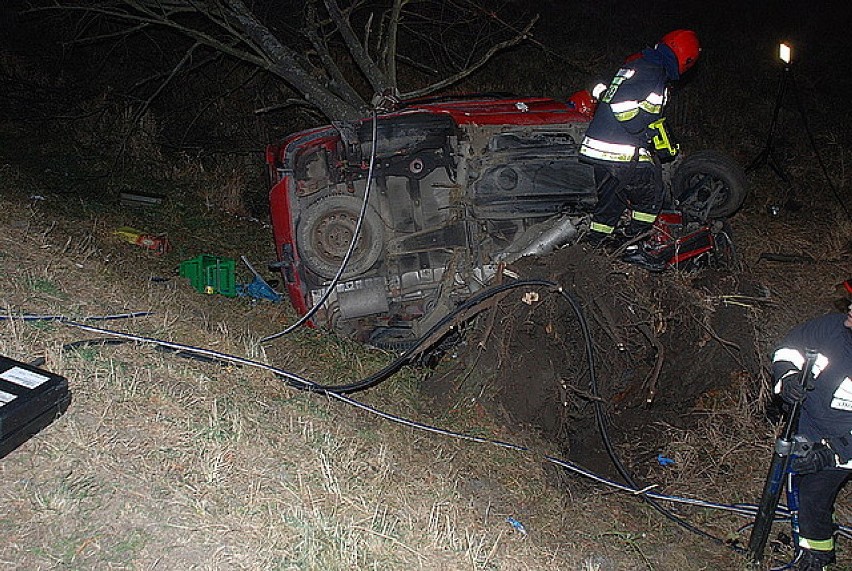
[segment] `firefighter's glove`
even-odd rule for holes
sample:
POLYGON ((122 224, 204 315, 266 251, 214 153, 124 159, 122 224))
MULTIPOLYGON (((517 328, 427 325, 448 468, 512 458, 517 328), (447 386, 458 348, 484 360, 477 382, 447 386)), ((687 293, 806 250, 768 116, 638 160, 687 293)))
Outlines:
POLYGON ((801 403, 806 399, 807 393, 806 388, 802 385, 800 377, 798 374, 791 374, 781 379, 780 395, 783 401, 791 405, 801 403))
POLYGON ((820 471, 826 468, 832 468, 838 465, 837 457, 833 449, 821 443, 814 443, 806 452, 802 455, 793 457, 791 465, 793 472, 801 475, 806 474, 812 474, 820 471))

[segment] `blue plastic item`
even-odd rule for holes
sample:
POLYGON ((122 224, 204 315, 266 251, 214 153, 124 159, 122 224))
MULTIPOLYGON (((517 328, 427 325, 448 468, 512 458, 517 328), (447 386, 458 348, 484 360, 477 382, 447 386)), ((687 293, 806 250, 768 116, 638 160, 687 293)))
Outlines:
POLYGON ((254 280, 251 283, 237 286, 237 294, 244 297, 250 297, 254 299, 266 299, 275 302, 280 302, 282 298, 271 286, 259 276, 255 276, 254 280))
POLYGON ((508 517, 506 520, 514 529, 523 535, 527 535, 527 531, 522 523, 516 519, 512 517, 508 517))

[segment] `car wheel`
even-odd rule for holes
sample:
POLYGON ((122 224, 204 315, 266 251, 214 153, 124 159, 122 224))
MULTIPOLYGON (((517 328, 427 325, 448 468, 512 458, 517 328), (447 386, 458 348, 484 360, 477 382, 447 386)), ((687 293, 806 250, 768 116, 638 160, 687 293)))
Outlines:
MULTIPOLYGON (((302 262, 313 272, 324 278, 333 278, 337 273, 349 248, 353 238, 362 206, 362 199, 346 195, 331 195, 314 202, 305 209, 297 228, 297 246, 302 262)), ((344 279, 358 276, 369 270, 382 257, 384 242, 384 233, 381 219, 374 209, 368 204, 353 253, 342 276, 344 279)))
POLYGON ((730 158, 716 151, 702 151, 686 157, 677 168, 672 181, 672 194, 679 207, 690 219, 702 221, 730 217, 741 207, 745 199, 747 190, 744 171, 730 158))

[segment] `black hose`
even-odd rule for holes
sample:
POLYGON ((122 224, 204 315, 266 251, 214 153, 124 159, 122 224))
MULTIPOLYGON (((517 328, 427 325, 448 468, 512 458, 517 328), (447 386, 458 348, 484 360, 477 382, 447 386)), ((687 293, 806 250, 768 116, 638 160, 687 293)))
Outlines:
MULTIPOLYGON (((456 320, 458 315, 468 313, 490 298, 509 290, 523 287, 536 286, 547 287, 557 292, 571 307, 579 323, 586 348, 586 356, 596 421, 607 454, 621 476, 633 489, 641 489, 624 465, 614 448, 611 441, 600 395, 595 368, 595 357, 592 338, 587 321, 578 302, 557 283, 549 280, 527 279, 498 285, 483 291, 468 299, 429 330, 412 348, 381 370, 355 383, 335 386, 323 385, 315 385, 307 390, 344 394, 356 392, 376 385, 393 375, 409 362, 412 356, 420 352, 420 348, 428 342, 434 342, 434 336, 444 330, 456 320)), ((726 545, 739 552, 745 551, 690 524, 648 496, 643 495, 643 499, 652 507, 671 521, 694 533, 720 544, 726 545)))
MULTIPOLYGON (((119 339, 112 337, 106 337, 102 338, 98 338, 78 340, 61 345, 63 351, 72 350, 81 347, 92 345, 101 345, 105 346, 110 345, 117 345, 129 342, 129 340, 123 339, 119 339)), ((44 365, 46 361, 45 355, 29 361, 29 364, 35 367, 40 367, 44 365)))
POLYGON ((273 340, 288 334, 309 321, 329 298, 340 280, 351 257, 355 250, 366 213, 373 180, 378 137, 377 130, 377 110, 374 108, 372 116, 372 143, 363 203, 353 232, 351 241, 338 269, 331 281, 326 287, 324 292, 320 299, 316 301, 312 307, 294 323, 283 330, 265 337, 261 339, 261 344, 273 340))
MULTIPOLYGON (((63 315, 49 314, 22 314, 18 315, 6 314, 0 314, 0 321, 9 320, 18 320, 27 322, 32 321, 69 321, 72 319, 63 315)), ((78 319, 84 321, 104 321, 125 319, 150 316, 152 312, 141 312, 131 312, 119 314, 83 317, 78 319)))
POLYGON ((477 312, 477 308, 491 298, 510 290, 530 286, 543 286, 558 287, 556 283, 540 280, 521 280, 502 284, 483 290, 468 298, 451 312, 440 320, 415 342, 411 347, 382 369, 358 381, 343 385, 315 385, 311 390, 324 392, 328 391, 343 394, 350 394, 373 387, 388 379, 430 347, 434 345, 456 326, 477 312))
MULTIPOLYGON (((597 425, 607 454, 621 476, 633 490, 640 492, 644 489, 639 486, 621 461, 612 444, 609 434, 595 370, 595 355, 591 333, 579 303, 556 282, 540 279, 525 279, 505 283, 483 290, 466 300, 432 327, 415 345, 381 370, 353 383, 342 385, 320 385, 294 374, 275 367, 247 359, 215 351, 167 341, 108 330, 68 320, 59 320, 64 324, 88 331, 112 335, 128 341, 144 342, 167 348, 178 354, 200 355, 210 360, 254 366, 267 370, 282 378, 291 386, 298 389, 327 395, 361 408, 368 409, 375 414, 427 430, 445 434, 450 432, 396 417, 353 400, 344 395, 367 389, 387 380, 426 348, 440 340, 455 324, 459 324, 478 312, 477 308, 489 299, 502 293, 518 288, 535 286, 547 288, 559 294, 570 306, 579 322, 586 349, 590 386, 597 425)), ((741 548, 730 544, 690 524, 661 505, 647 493, 639 493, 643 500, 668 519, 687 530, 739 552, 745 551, 741 548)), ((504 442, 451 433, 478 442, 488 442, 516 450, 527 451, 525 447, 504 442)), ((571 465, 560 460, 559 465, 566 467, 571 465)), ((547 457, 549 461, 557 460, 547 457)))
MULTIPOLYGON (((288 379, 290 386, 305 388, 316 386, 316 384, 295 374, 255 361, 206 349, 99 328, 66 320, 65 324, 85 330, 116 336, 120 342, 150 343, 178 354, 193 354, 197 356, 204 356, 206 360, 216 360, 232 364, 247 365, 269 371, 288 379)), ((642 489, 633 488, 607 479, 585 469, 574 463, 544 454, 545 460, 576 474, 621 491, 658 500, 712 509, 723 510, 746 517, 753 517, 757 510, 757 506, 746 504, 729 505, 691 498, 684 498, 656 493, 651 490, 652 486, 642 489)), ((432 433, 474 442, 491 444, 500 447, 523 452, 530 452, 530 449, 524 446, 498 440, 471 435, 443 429, 387 413, 338 393, 326 392, 325 395, 395 423, 432 433)), ((852 529, 842 525, 839 530, 844 536, 852 538, 852 529)), ((779 506, 781 519, 789 519, 789 510, 783 506, 779 506)), ((82 340, 80 344, 90 341, 98 342, 102 339, 82 340)))
MULTIPOLYGON (((133 339, 117 338, 95 338, 78 340, 64 344, 60 347, 64 351, 73 350, 82 347, 94 345, 108 346, 112 346, 135 342, 133 339)), ((193 352, 178 348, 165 347, 160 345, 154 345, 155 350, 172 354, 179 357, 190 359, 200 362, 211 363, 234 364, 219 358, 197 354, 193 352)), ((41 356, 29 361, 28 364, 37 367, 43 366, 46 362, 45 356, 41 356)))
MULTIPOLYGON (((597 425, 607 454, 619 473, 629 485, 635 489, 642 489, 626 468, 613 447, 609 434, 607 421, 599 391, 595 369, 595 359, 593 343, 587 321, 578 303, 566 292, 560 288, 559 292, 570 304, 580 325, 586 347, 586 355, 588 363, 590 387, 593 398, 593 405, 597 425)), ((694 526, 661 505, 656 500, 644 494, 642 498, 652 507, 671 521, 691 532, 711 540, 719 544, 727 546, 740 553, 745 553, 744 549, 730 544, 694 526)))

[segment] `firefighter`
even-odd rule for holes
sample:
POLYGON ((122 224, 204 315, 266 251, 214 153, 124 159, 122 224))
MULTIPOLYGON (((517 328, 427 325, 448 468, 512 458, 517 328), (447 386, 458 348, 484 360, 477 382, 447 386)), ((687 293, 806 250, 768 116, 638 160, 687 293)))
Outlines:
POLYGON ((844 295, 845 313, 833 313, 814 319, 796 327, 784 338, 773 355, 772 368, 775 392, 787 403, 802 403, 797 435, 800 445, 790 461, 799 495, 800 552, 793 568, 802 571, 821 570, 835 561, 833 512, 836 497, 852 473, 852 278, 837 287, 844 295), (806 350, 816 351, 818 355, 813 367, 814 381, 810 387, 803 387, 798 375, 803 366, 806 350))
MULTIPOLYGON (((661 120, 668 83, 677 79, 694 65, 700 54, 700 43, 694 31, 677 29, 665 35, 658 44, 628 58, 600 96, 597 110, 581 144, 580 159, 594 165, 599 199, 585 241, 597 247, 611 237, 626 206, 631 208, 631 222, 626 232, 629 237, 637 236, 650 229, 662 206, 663 192, 662 169, 655 149, 673 156, 678 148, 670 143, 661 120)), ((649 257, 641 248, 624 256, 626 261, 657 271, 664 269, 665 263, 649 257)))

